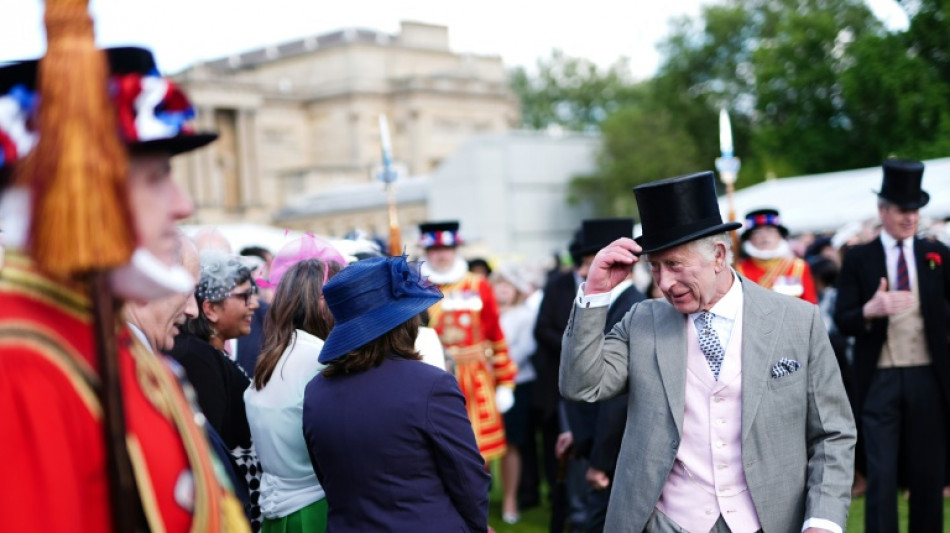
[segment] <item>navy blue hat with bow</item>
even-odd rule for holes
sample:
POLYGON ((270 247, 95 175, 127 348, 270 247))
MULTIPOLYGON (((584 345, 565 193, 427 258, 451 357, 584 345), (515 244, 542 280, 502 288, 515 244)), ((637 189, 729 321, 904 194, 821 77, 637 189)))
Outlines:
POLYGON ((323 287, 323 293, 327 304, 334 318, 335 324, 319 355, 319 361, 324 364, 347 354, 371 342, 404 323, 439 301, 443 296, 440 290, 420 274, 420 263, 409 263, 404 256, 376 257, 359 261, 345 268, 323 287))

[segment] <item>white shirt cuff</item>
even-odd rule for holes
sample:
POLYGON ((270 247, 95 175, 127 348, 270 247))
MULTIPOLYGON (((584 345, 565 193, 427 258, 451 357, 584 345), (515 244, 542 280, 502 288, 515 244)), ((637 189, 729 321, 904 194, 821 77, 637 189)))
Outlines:
POLYGON ((584 295, 584 289, 586 282, 580 284, 576 300, 576 305, 583 308, 600 307, 605 307, 609 306, 611 293, 609 292, 594 294, 587 296, 584 295))
POLYGON ((833 533, 843 533, 842 527, 832 521, 825 519, 811 517, 806 520, 802 528, 803 531, 811 527, 824 529, 832 532, 833 533))

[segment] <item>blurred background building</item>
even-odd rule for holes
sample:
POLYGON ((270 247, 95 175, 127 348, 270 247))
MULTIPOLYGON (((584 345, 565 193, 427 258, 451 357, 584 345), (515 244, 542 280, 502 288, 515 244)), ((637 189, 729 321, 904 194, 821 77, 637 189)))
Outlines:
POLYGON ((294 220, 294 226, 321 233, 341 234, 358 221, 365 231, 386 235, 385 203, 370 201, 350 206, 351 218, 315 227, 304 217, 287 214, 311 213, 313 221, 320 219, 321 206, 341 208, 333 199, 352 190, 385 197, 375 175, 380 159, 379 114, 388 116, 394 154, 402 176, 396 187, 408 221, 425 218, 425 192, 416 176, 426 176, 471 136, 505 132, 521 123, 517 101, 509 86, 507 73, 500 57, 451 52, 446 26, 404 21, 397 35, 362 29, 341 30, 197 64, 174 77, 191 96, 198 112, 197 126, 220 131, 221 139, 206 150, 176 160, 175 173, 196 200, 195 224, 222 224, 240 222, 282 224, 294 220))

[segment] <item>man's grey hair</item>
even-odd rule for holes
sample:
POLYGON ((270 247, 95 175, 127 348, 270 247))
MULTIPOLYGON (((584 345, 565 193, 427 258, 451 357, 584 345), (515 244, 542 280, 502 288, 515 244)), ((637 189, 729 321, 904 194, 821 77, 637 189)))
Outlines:
POLYGON ((731 242, 729 233, 719 233, 698 239, 687 244, 707 261, 711 261, 715 259, 716 250, 717 244, 722 243, 725 248, 727 256, 727 262, 729 262, 731 250, 731 242))
MULTIPOLYGON (((724 232, 707 236, 684 244, 679 246, 687 247, 697 253, 706 261, 711 261, 715 259, 716 250, 717 244, 722 243, 726 250, 726 260, 727 264, 731 264, 731 240, 728 232, 724 232)), ((644 254, 642 260, 646 262, 650 261, 649 254, 644 254)))

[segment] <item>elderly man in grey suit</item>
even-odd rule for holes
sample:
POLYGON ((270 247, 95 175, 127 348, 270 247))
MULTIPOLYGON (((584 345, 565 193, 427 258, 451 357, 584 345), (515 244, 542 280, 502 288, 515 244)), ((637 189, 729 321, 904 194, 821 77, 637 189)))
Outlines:
POLYGON ((853 469, 854 421, 828 337, 816 306, 764 289, 730 269, 728 232, 740 225, 722 223, 711 171, 647 184, 635 189, 644 234, 636 239, 620 238, 597 253, 585 284, 581 285, 563 341, 559 384, 564 397, 595 402, 628 391, 628 417, 604 530, 618 533, 671 532, 793 533, 827 531, 841 533, 846 525, 853 469), (625 278, 635 262, 646 260, 665 299, 637 302, 608 335, 603 333, 610 290, 625 278))

